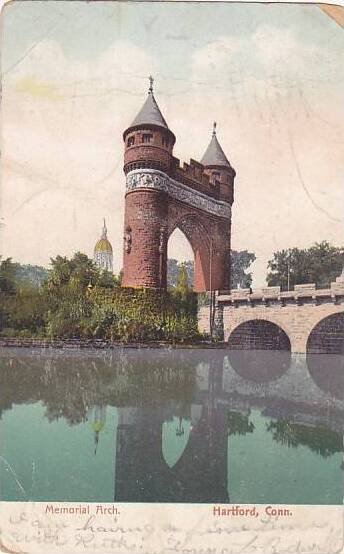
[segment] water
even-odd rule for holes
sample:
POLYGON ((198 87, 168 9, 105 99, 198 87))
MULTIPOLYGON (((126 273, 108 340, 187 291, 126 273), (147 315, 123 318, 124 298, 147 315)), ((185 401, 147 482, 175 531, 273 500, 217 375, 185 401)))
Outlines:
POLYGON ((334 355, 290 356, 288 352, 207 350, 150 350, 120 349, 109 352, 74 352, 3 349, 0 355, 0 500, 70 501, 79 502, 203 502, 321 504, 341 504, 343 499, 343 448, 344 376, 343 357, 334 355))

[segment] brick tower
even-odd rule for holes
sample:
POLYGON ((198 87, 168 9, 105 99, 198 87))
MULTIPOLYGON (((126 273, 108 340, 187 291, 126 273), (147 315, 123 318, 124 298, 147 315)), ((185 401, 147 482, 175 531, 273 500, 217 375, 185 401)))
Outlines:
POLYGON ((180 229, 189 241, 194 252, 195 264, 194 290, 198 292, 229 288, 230 227, 235 171, 231 166, 218 141, 214 124, 213 135, 201 163, 192 160, 181 167, 178 159, 173 156, 175 136, 166 123, 153 94, 153 80, 151 77, 147 100, 131 125, 124 131, 124 170, 126 177, 123 268, 123 286, 166 289, 167 259, 167 246, 168 238, 176 228, 180 229))

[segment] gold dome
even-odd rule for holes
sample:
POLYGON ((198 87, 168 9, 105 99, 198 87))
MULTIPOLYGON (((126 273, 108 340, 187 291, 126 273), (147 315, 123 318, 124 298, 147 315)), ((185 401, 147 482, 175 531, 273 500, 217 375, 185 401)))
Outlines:
POLYGON ((97 241, 97 242, 94 249, 94 252, 106 252, 111 253, 113 252, 111 244, 107 238, 102 238, 97 241))

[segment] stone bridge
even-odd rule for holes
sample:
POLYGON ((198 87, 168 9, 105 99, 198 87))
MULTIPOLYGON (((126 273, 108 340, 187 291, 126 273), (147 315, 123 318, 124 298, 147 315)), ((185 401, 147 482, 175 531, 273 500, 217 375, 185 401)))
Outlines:
POLYGON ((228 291, 217 291, 213 293, 214 299, 211 306, 211 293, 207 294, 206 302, 198 308, 199 331, 210 335, 212 327, 213 333, 218 339, 229 343, 232 349, 286 349, 296 353, 317 352, 343 353, 344 345, 344 281, 339 279, 327 289, 316 289, 315 284, 295 285, 293 291, 281 292, 280 287, 268 287, 257 290, 239 289, 228 291))

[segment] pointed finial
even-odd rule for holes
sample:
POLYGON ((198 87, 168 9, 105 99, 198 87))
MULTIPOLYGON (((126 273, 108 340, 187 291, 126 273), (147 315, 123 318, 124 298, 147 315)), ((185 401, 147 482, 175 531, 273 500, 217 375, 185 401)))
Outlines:
POLYGON ((154 79, 150 74, 149 79, 150 84, 149 89, 149 94, 152 94, 153 92, 153 87, 154 79))
POLYGON ((103 223, 102 238, 105 238, 106 240, 107 236, 107 229, 106 225, 105 218, 103 218, 103 223))
POLYGON ((213 126, 213 131, 212 135, 215 136, 216 134, 216 129, 217 125, 216 121, 214 121, 213 126))

